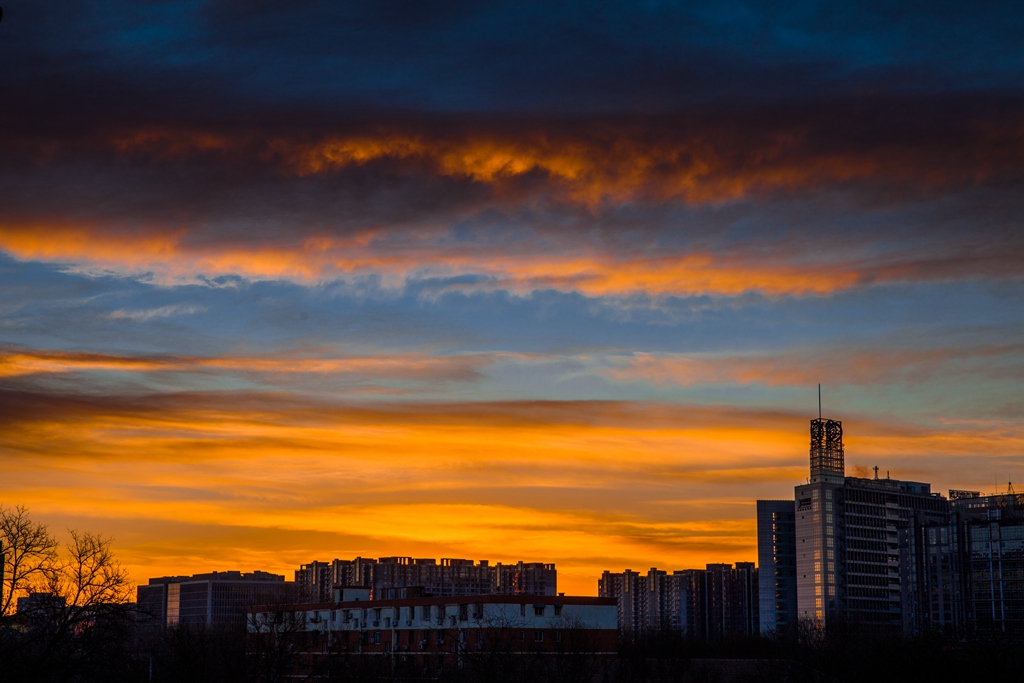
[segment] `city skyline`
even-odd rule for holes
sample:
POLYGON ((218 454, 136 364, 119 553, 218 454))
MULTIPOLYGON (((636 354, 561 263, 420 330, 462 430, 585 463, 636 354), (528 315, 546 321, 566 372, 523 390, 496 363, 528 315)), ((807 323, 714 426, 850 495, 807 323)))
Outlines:
POLYGON ((807 428, 822 384, 823 416, 844 423, 847 475, 883 477, 995 494, 1024 476, 1024 270, 1021 9, 995 3, 962 11, 938 2, 923 8, 728 3, 711 9, 671 3, 476 6, 468 3, 307 3, 286 7, 219 2, 134 4, 116 1, 93 7, 7 7, 0 30, 0 314, 0 505, 24 505, 56 534, 73 527, 107 534, 133 579, 253 568, 284 575, 315 559, 394 556, 556 563, 560 592, 593 596, 603 570, 683 569, 757 560, 756 500, 788 499, 807 478, 807 428))

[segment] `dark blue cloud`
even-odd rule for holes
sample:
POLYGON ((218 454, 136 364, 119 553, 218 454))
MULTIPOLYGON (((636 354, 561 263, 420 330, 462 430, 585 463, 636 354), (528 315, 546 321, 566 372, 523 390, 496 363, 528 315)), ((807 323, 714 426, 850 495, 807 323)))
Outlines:
POLYGON ((768 100, 799 95, 907 91, 1019 90, 1024 57, 1017 46, 1024 29, 1024 12, 1018 2, 912 3, 735 2, 717 3, 447 2, 395 1, 375 2, 109 2, 14 5, 0 30, 0 54, 7 65, 3 81, 86 80, 164 96, 176 110, 204 110, 215 102, 240 114, 252 102, 328 107, 466 111, 606 112, 664 110, 711 100, 768 100))

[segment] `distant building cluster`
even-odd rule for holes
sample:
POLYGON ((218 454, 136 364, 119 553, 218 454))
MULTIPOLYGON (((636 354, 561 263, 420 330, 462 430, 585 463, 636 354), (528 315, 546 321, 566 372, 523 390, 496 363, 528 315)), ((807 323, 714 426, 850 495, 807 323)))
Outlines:
POLYGON ((704 570, 692 569, 669 572, 652 568, 644 575, 628 570, 618 573, 605 571, 598 583, 598 596, 617 599, 618 625, 621 631, 629 633, 670 630, 703 640, 716 640, 726 637, 755 635, 759 631, 758 571, 754 564, 739 562, 734 566, 727 564, 708 564, 704 570))
POLYGON ((1018 630, 1024 627, 1024 497, 1012 493, 983 497, 977 492, 951 490, 949 499, 931 491, 927 483, 880 478, 876 467, 874 478, 845 476, 842 422, 820 419, 811 421, 810 476, 807 483, 796 487, 794 501, 757 500, 758 557, 760 568, 760 616, 762 633, 785 632, 803 621, 823 629, 851 626, 911 634, 937 630, 958 634, 1018 630))
MULTIPOLYGON (((300 630, 352 652, 416 652, 420 662, 484 642, 466 640, 465 628, 481 631, 472 638, 497 638, 495 610, 517 612, 502 620, 500 638, 509 638, 510 629, 536 643, 558 643, 563 629, 585 625, 606 640, 611 613, 618 633, 633 634, 668 630, 703 640, 792 632, 806 624, 822 630, 854 626, 880 633, 916 634, 931 631, 960 635, 1024 631, 1024 494, 981 496, 977 491, 951 491, 948 498, 931 491, 931 484, 880 477, 846 477, 842 422, 819 418, 810 422, 810 477, 795 488, 793 500, 757 500, 757 563, 708 564, 704 569, 604 572, 598 582, 598 599, 559 595, 555 564, 526 562, 508 564, 448 558, 438 560, 401 556, 314 561, 295 569, 294 582, 267 572, 227 572, 156 578, 138 589, 138 608, 143 622, 158 626, 240 624, 246 617, 267 620, 277 604, 299 605, 290 613, 303 616, 300 630)), ((18 611, 28 614, 46 604, 47 595, 34 594, 18 601, 18 611)))
POLYGON ((150 625, 217 625, 243 622, 247 608, 256 605, 319 603, 333 601, 335 588, 366 588, 367 599, 427 598, 432 597, 500 595, 533 596, 555 596, 557 592, 557 572, 554 564, 520 562, 512 564, 445 558, 440 560, 403 557, 365 558, 357 557, 351 560, 336 559, 329 563, 316 561, 302 565, 295 572, 295 582, 286 582, 284 576, 258 571, 247 573, 233 571, 155 578, 137 588, 138 607, 144 622, 150 625))
POLYGON ((349 560, 336 559, 329 563, 317 561, 302 565, 295 573, 295 581, 304 596, 311 601, 325 602, 331 599, 333 586, 355 586, 371 588, 374 599, 396 597, 400 591, 414 590, 424 596, 521 595, 552 596, 557 594, 557 572, 554 564, 521 562, 510 564, 447 558, 439 560, 396 556, 376 559, 359 557, 349 560))

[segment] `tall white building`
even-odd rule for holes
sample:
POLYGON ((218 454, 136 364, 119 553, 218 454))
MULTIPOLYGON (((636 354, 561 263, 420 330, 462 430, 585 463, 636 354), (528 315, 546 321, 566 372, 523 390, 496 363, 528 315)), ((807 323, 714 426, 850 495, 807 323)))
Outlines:
MULTIPOLYGON (((878 477, 876 468, 874 479, 846 476, 842 423, 837 420, 819 418, 810 422, 810 474, 808 483, 795 487, 795 547, 796 619, 824 629, 842 624, 899 631, 902 625, 902 606, 904 589, 901 585, 899 531, 922 517, 947 514, 949 501, 931 492, 929 484, 878 477)), ((776 564, 783 564, 779 545, 768 550, 769 537, 759 533, 759 555, 773 554, 776 564)))

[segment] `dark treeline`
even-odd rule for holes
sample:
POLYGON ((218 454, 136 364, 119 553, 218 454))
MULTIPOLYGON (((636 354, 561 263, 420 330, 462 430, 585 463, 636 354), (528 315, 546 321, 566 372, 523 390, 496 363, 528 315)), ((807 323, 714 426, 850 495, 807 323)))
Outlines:
POLYGON ((582 651, 537 655, 497 651, 464 653, 459 666, 454 654, 443 669, 421 670, 410 660, 327 650, 304 654, 302 633, 271 641, 250 638, 242 627, 177 627, 145 633, 132 628, 128 612, 119 625, 117 614, 102 625, 63 634, 6 628, 0 643, 0 678, 4 683, 39 682, 93 683, 110 681, 172 683, 275 683, 287 681, 390 682, 430 680, 454 683, 742 683, 798 681, 807 683, 913 681, 1019 681, 1024 668, 1024 642, 1017 637, 953 640, 936 635, 912 638, 886 637, 865 633, 789 639, 748 638, 709 643, 693 641, 675 633, 653 633, 623 639, 617 657, 596 658, 582 651))

